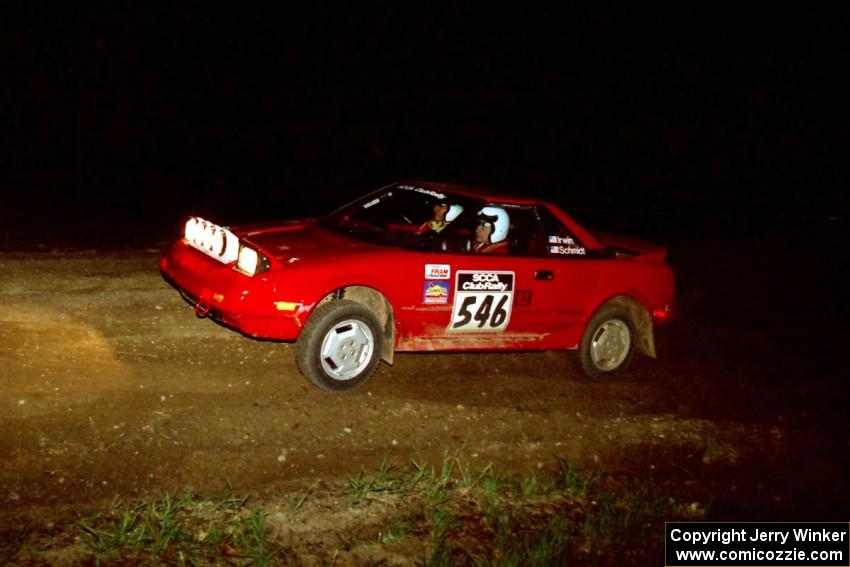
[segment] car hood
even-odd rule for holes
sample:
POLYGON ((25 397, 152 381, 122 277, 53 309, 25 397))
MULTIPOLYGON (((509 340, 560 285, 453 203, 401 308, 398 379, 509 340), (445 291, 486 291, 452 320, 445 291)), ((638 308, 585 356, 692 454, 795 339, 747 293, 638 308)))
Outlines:
POLYGON ((234 226, 229 229, 243 241, 260 249, 267 255, 284 264, 306 260, 319 260, 370 253, 384 249, 378 246, 356 240, 323 228, 315 218, 305 220, 283 221, 270 223, 234 226))

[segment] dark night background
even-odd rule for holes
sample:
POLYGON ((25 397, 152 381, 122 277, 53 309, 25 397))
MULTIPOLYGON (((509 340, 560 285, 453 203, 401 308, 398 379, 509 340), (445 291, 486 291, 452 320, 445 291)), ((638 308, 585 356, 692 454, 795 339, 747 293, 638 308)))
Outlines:
MULTIPOLYGON (((203 3, 176 3, 160 9, 139 1, 128 5, 19 3, 3 10, 1 50, 0 186, 3 191, 1 249, 48 250, 63 244, 100 248, 165 245, 189 213, 200 213, 222 223, 313 215, 392 180, 410 178, 484 185, 547 197, 594 227, 617 230, 671 244, 684 316, 727 318, 771 331, 776 338, 811 339, 813 326, 845 318, 847 197, 850 112, 845 84, 850 64, 848 6, 708 3, 646 8, 641 2, 494 6, 459 3, 393 3, 348 8, 326 1, 282 10, 276 3, 218 10, 203 3)), ((840 330, 811 341, 819 365, 847 334, 840 330)))

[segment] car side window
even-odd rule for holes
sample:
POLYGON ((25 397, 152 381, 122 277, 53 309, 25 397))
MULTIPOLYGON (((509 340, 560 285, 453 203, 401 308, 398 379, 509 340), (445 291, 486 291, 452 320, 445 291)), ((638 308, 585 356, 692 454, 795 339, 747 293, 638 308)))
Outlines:
POLYGON ((584 257, 587 253, 586 249, 582 244, 549 210, 544 207, 539 207, 538 214, 541 222, 544 228, 545 233, 542 237, 541 243, 544 249, 544 254, 551 257, 560 257, 564 258, 577 257, 584 257))
POLYGON ((535 207, 496 203, 485 203, 476 207, 469 208, 470 215, 465 211, 461 217, 450 225, 435 238, 432 250, 438 253, 453 253, 522 256, 544 256, 546 252, 543 242, 544 230, 538 218, 535 207), (491 222, 488 233, 483 233, 479 226, 491 222), (488 214, 492 214, 496 210, 500 211, 497 216, 489 219, 488 214), (500 225, 507 220, 506 226, 500 225))
POLYGON ((545 251, 542 245, 543 229, 539 220, 535 207, 503 205, 510 216, 510 226, 507 237, 509 254, 516 256, 539 256, 544 255, 545 251))

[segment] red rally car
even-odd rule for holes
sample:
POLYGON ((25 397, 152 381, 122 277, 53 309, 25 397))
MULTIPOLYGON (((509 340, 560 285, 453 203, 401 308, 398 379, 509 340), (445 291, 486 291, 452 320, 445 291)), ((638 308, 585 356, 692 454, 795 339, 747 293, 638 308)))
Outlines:
POLYGON ((556 206, 537 200, 505 196, 474 188, 426 182, 402 182, 388 185, 319 219, 296 220, 225 228, 193 216, 186 222, 185 235, 168 249, 160 263, 162 273, 195 308, 195 312, 253 337, 297 342, 297 366, 312 383, 331 392, 349 391, 370 378, 382 358, 391 365, 395 351, 467 351, 577 349, 583 370, 592 377, 608 377, 626 368, 636 351, 655 358, 654 327, 673 318, 674 286, 672 270, 665 262, 666 248, 633 239, 588 231, 556 206))

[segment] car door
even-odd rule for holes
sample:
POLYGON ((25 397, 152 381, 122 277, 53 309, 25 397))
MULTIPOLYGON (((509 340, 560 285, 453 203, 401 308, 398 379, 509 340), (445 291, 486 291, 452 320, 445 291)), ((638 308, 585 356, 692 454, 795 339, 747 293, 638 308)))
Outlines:
POLYGON ((513 317, 517 279, 514 258, 507 256, 488 256, 484 255, 447 253, 425 255, 423 267, 422 300, 420 304, 413 307, 414 312, 407 317, 407 329, 403 330, 398 350, 467 350, 509 348, 517 348, 518 331, 524 326, 513 317))
MULTIPOLYGON (((495 204, 507 212, 510 218, 510 229, 505 239, 509 245, 506 254, 478 254, 451 246, 447 252, 435 251, 423 255, 422 278, 423 283, 422 300, 406 318, 408 323, 399 343, 399 350, 455 350, 548 348, 552 336, 581 322, 581 289, 588 284, 581 267, 563 261, 566 254, 554 253, 548 245, 549 235, 536 207, 504 204, 495 204)), ((461 237, 472 237, 471 228, 460 230, 461 237)))
POLYGON ((568 348, 578 345, 588 312, 593 306, 594 291, 599 285, 600 265, 606 261, 604 255, 589 249, 562 223, 543 206, 539 206, 536 212, 541 232, 535 235, 533 244, 535 264, 531 286, 533 296, 531 301, 536 304, 534 315, 538 327, 546 332, 552 339, 546 347, 568 348))

